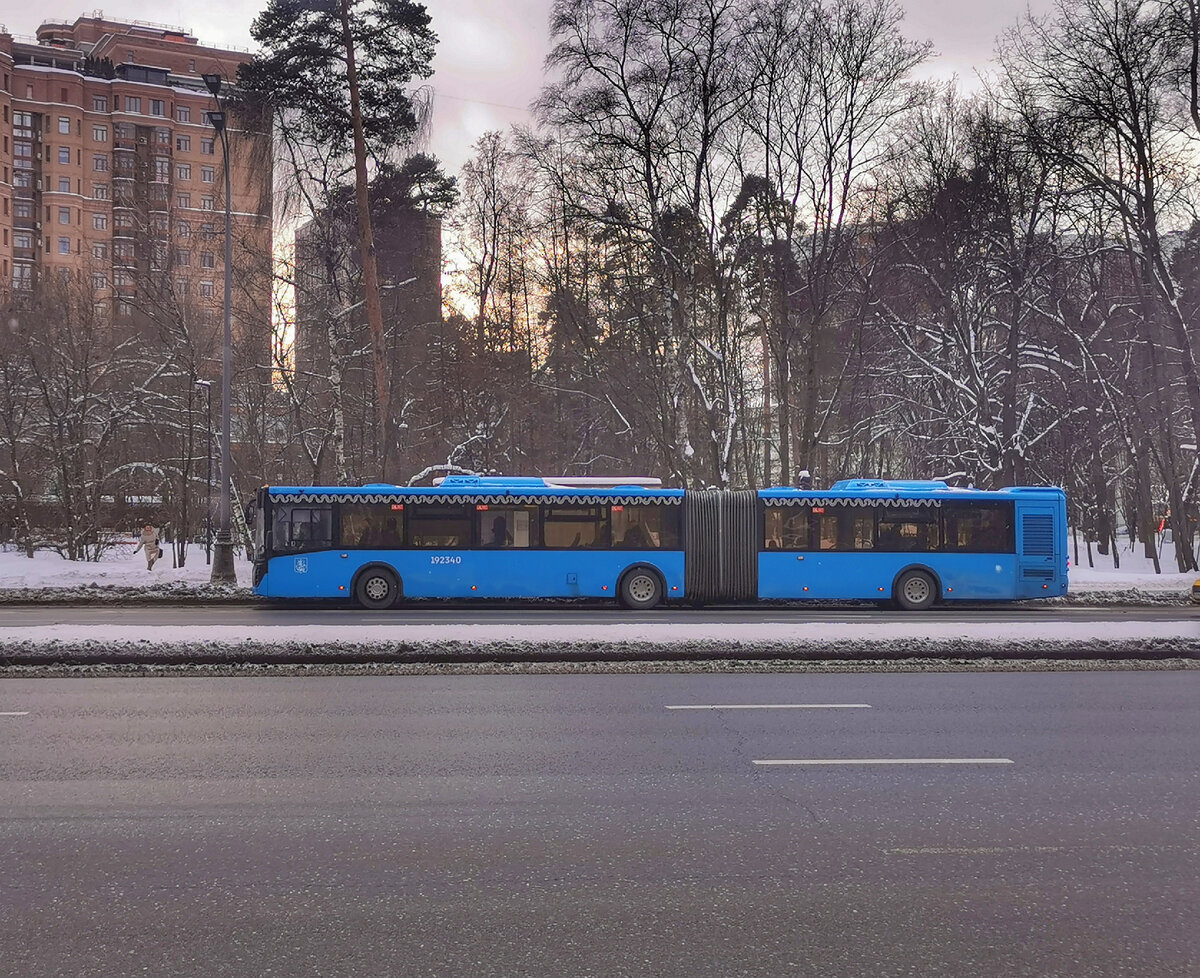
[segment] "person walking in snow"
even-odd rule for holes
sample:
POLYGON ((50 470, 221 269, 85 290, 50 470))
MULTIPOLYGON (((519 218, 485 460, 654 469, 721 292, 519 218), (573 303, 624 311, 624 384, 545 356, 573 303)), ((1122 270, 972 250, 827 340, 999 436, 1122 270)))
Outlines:
POLYGON ((157 532, 152 525, 146 524, 143 528, 138 546, 135 550, 135 554, 144 548, 148 571, 152 570, 154 564, 161 554, 157 532))

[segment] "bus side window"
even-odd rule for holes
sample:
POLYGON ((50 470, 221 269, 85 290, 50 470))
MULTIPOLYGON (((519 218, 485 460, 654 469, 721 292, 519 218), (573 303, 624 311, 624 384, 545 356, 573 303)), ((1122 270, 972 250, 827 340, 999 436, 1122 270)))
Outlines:
POLYGON ((767 507, 765 517, 764 550, 810 550, 815 523, 811 507, 806 506, 798 507, 767 507))
POLYGON ((294 552, 327 549, 332 546, 332 530, 331 506, 291 505, 276 506, 273 533, 275 551, 294 552))
POLYGON ((615 504, 610 507, 612 540, 615 547, 630 549, 679 549, 678 507, 660 504, 615 504))
POLYGON ((984 553, 1010 553, 1015 551, 1015 540, 1012 504, 1007 502, 983 503, 947 502, 943 508, 945 549, 950 551, 984 553))

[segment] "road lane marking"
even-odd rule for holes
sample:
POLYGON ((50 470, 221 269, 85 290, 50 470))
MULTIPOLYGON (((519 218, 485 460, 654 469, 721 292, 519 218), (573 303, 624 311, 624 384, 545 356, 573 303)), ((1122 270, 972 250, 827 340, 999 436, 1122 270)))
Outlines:
POLYGON ((839 758, 835 759, 756 759, 751 762, 759 766, 825 766, 848 765, 962 765, 985 764, 1010 764, 1014 763, 1011 759, 1003 758, 839 758))
POLYGON ((21 716, 25 716, 29 715, 29 711, 12 711, 8 712, 0 712, 0 716, 16 717, 21 716))
POLYGON ((830 704, 722 704, 700 705, 669 705, 664 708, 668 710, 741 710, 772 709, 862 709, 871 708, 869 704, 855 703, 842 704, 832 703, 830 704))

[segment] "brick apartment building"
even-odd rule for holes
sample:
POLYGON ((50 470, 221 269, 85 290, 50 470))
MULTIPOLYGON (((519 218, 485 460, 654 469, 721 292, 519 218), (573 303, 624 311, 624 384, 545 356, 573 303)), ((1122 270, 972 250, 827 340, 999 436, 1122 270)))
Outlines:
MULTIPOLYGON (((220 325, 223 296, 224 175, 222 146, 205 113, 216 107, 201 75, 216 72, 230 86, 248 53, 203 46, 188 32, 161 26, 116 22, 92 14, 70 23, 43 22, 35 39, 19 39, 0 28, 0 287, 17 301, 51 276, 91 294, 96 309, 111 314, 113 325, 135 331, 156 314, 188 317, 205 326, 220 325)), ((271 168, 269 138, 231 117, 230 138, 234 254, 234 330, 239 352, 266 364, 270 347, 271 168)))

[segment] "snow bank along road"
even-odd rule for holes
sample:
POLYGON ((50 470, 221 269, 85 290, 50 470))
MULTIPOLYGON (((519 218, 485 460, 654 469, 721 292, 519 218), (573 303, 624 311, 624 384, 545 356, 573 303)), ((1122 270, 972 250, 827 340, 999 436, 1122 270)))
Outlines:
POLYGON ((811 976, 1178 978, 1200 974, 1200 753, 1200 672, 1024 675, 540 676, 0 681, 0 848, 5 853, 0 960, 12 975, 143 975, 650 976, 701 978, 811 976))
POLYGON ((1132 609, 1049 607, 989 609, 943 609, 921 615, 868 609, 785 609, 669 610, 631 614, 607 608, 475 608, 433 606, 386 613, 334 609, 238 608, 0 608, 0 665, 21 667, 57 663, 289 663, 519 661, 617 661, 675 659, 838 659, 978 656, 1032 658, 1200 658, 1200 609, 1165 607, 1132 609))

